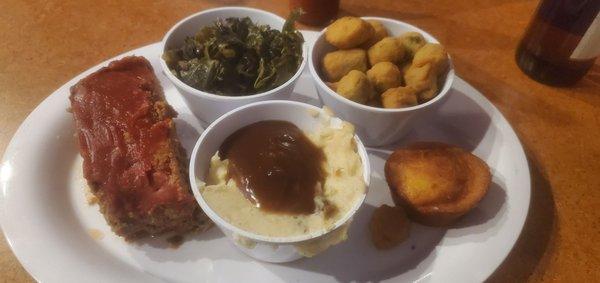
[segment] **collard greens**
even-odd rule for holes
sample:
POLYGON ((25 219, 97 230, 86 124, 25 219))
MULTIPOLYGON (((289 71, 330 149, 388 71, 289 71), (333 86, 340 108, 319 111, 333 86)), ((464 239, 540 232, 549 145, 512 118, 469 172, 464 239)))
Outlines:
POLYGON ((185 83, 200 90, 220 95, 237 96, 249 95, 269 90, 278 87, 294 75, 302 61, 302 45, 304 40, 300 32, 295 29, 294 23, 299 15, 299 11, 294 11, 287 19, 281 31, 272 29, 267 25, 257 25, 248 18, 230 18, 215 21, 212 25, 204 27, 194 36, 186 38, 182 46, 169 50, 162 55, 173 73, 185 83))

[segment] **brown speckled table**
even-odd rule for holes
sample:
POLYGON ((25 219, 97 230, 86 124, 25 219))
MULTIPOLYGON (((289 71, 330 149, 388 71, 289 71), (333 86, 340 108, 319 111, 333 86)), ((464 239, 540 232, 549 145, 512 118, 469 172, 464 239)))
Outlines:
MULTIPOLYGON (((586 282, 600 280, 600 152, 600 65, 596 64, 585 79, 572 88, 553 88, 532 81, 519 70, 514 61, 514 49, 538 2, 534 0, 431 0, 390 0, 350 1, 342 0, 342 11, 347 14, 383 16, 400 19, 429 31, 445 45, 454 59, 458 75, 477 88, 500 109, 515 129, 525 147, 531 168, 532 182, 532 198, 530 210, 523 232, 512 252, 491 278, 491 282, 539 281, 586 282)), ((288 12, 287 1, 179 0, 148 1, 144 0, 113 1, 1 0, 0 5, 0 153, 4 150, 19 125, 32 109, 57 88, 82 71, 120 53, 160 40, 166 31, 182 17, 206 8, 223 5, 245 5, 261 8, 285 16, 288 12)), ((0 242, 0 281, 28 281, 32 280, 16 259, 5 241, 0 242)))

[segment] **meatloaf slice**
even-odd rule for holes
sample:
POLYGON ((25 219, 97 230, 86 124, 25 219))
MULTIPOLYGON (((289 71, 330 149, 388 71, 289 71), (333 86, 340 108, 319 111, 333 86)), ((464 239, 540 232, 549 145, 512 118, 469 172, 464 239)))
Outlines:
POLYGON ((130 240, 146 236, 153 236, 170 232, 180 234, 190 231, 209 227, 210 222, 197 204, 191 192, 182 148, 177 138, 175 126, 172 119, 176 114, 165 100, 163 92, 150 64, 145 58, 131 56, 112 62, 107 66, 81 80, 71 88, 71 106, 75 121, 81 155, 83 159, 83 172, 93 193, 98 199, 101 211, 114 232, 130 240))

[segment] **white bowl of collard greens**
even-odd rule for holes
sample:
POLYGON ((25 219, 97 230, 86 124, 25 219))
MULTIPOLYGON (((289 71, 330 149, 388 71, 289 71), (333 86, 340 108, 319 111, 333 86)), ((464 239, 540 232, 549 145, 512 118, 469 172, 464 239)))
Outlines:
POLYGON ((298 12, 292 12, 287 20, 267 11, 242 7, 226 7, 202 11, 180 21, 169 30, 163 40, 163 52, 160 60, 163 71, 181 94, 193 113, 201 120, 208 124, 229 111, 241 106, 254 102, 275 99, 286 99, 292 91, 306 63, 306 48, 302 34, 293 26, 298 12))

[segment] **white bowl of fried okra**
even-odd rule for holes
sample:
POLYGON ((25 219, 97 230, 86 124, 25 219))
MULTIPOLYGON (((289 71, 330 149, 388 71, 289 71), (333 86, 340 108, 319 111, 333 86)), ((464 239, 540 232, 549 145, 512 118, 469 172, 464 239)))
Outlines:
POLYGON ((428 111, 434 111, 442 102, 450 90, 455 75, 451 59, 442 45, 430 34, 412 25, 395 20, 376 17, 344 17, 335 21, 321 32, 309 52, 309 67, 318 93, 324 104, 332 109, 339 117, 354 124, 357 132, 367 146, 377 146, 389 144, 397 141, 409 131, 413 121, 428 111))

